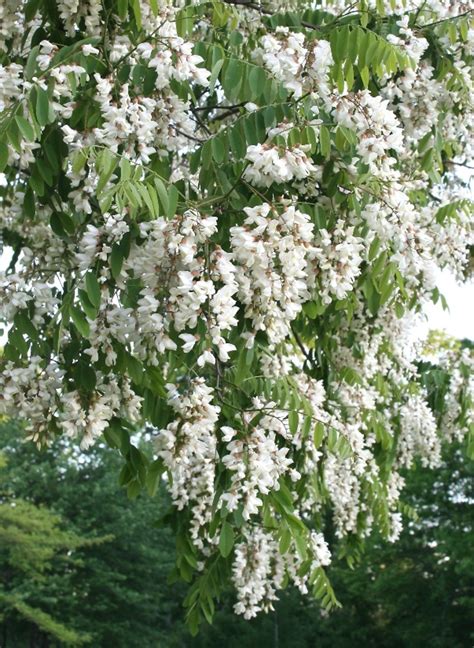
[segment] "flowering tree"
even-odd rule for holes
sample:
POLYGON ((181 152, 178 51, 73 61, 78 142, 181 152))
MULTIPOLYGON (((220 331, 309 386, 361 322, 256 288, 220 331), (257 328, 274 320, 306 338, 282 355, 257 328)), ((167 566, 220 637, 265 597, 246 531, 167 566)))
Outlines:
POLYGON ((64 433, 86 448, 102 438, 125 457, 121 478, 131 497, 165 479, 174 506, 168 516, 177 537, 177 575, 192 583, 186 602, 190 627, 195 632, 203 615, 210 622, 219 592, 231 581, 237 593, 236 612, 248 618, 268 608, 289 579, 328 607, 338 604, 323 569, 332 560, 328 541, 337 538, 338 551, 352 561, 362 539, 375 527, 394 540, 401 529, 401 471, 418 459, 427 466, 438 463, 442 442, 465 435, 470 423, 469 351, 451 352, 441 361, 451 363, 441 405, 430 397, 410 327, 428 301, 443 299, 436 287, 436 269, 448 268, 461 278, 468 262, 470 206, 454 170, 469 162, 472 29, 464 2, 375 1, 321 3, 292 1, 263 4, 245 0, 180 3, 161 0, 5 0, 0 8, 0 168, 4 172, 0 208, 4 245, 12 249, 11 262, 0 283, 4 319, 11 324, 2 360, 0 409, 24 417, 30 438, 39 446, 64 433), (129 440, 137 426, 145 426, 154 455, 152 461, 129 440))

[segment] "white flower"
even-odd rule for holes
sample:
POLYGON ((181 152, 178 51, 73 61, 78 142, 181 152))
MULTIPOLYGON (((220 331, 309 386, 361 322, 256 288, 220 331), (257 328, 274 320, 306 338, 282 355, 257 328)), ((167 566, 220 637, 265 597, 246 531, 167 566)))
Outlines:
POLYGON ((229 353, 236 350, 236 346, 232 344, 223 342, 218 343, 218 349, 219 359, 223 362, 227 362, 229 359, 229 353))
POLYGON ((340 219, 331 233, 322 227, 318 232, 315 243, 310 255, 315 271, 313 277, 319 277, 319 287, 320 295, 324 303, 330 303, 333 296, 341 300, 353 289, 354 283, 359 275, 362 262, 361 252, 363 248, 362 239, 353 235, 354 227, 349 227, 340 219))
POLYGON ((293 92, 295 97, 300 97, 302 93, 303 89, 301 78, 308 52, 304 45, 304 34, 295 32, 291 33, 288 28, 282 27, 278 27, 274 35, 267 34, 260 39, 260 43, 262 47, 255 50, 254 56, 257 60, 261 60, 270 73, 282 82, 287 89, 293 92))
POLYGON ((251 112, 255 112, 258 108, 257 104, 251 102, 247 102, 244 107, 245 107, 245 110, 250 113, 251 112))
POLYGON ((82 53, 86 56, 88 56, 92 54, 99 54, 99 50, 95 47, 90 44, 86 44, 82 46, 82 53))
POLYGON ((181 348, 182 348, 183 352, 187 353, 191 351, 194 347, 198 339, 199 338, 195 335, 185 334, 181 334, 180 333, 179 338, 183 340, 184 343, 181 348))
POLYGON ((211 350, 207 349, 203 351, 203 353, 198 357, 197 361, 197 365, 202 368, 206 363, 209 364, 214 365, 216 361, 215 357, 211 350))
POLYGON ((284 183, 307 178, 311 174, 317 170, 305 153, 311 148, 307 145, 301 145, 283 149, 270 143, 253 145, 247 147, 246 158, 252 163, 244 170, 244 178, 258 186, 268 187, 275 183, 284 183))

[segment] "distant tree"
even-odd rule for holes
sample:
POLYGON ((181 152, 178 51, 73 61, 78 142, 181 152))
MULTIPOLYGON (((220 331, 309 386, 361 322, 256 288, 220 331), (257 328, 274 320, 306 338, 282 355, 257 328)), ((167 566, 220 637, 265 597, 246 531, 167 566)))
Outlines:
POLYGON ((5 647, 76 645, 82 642, 92 646, 126 648, 182 645, 179 638, 184 632, 182 624, 182 590, 173 591, 167 583, 167 577, 174 563, 174 547, 168 531, 153 526, 165 509, 156 500, 145 496, 131 503, 117 483, 116 473, 118 458, 98 446, 86 453, 78 453, 62 443, 41 452, 22 441, 22 434, 17 424, 10 421, 0 425, 0 441, 5 465, 0 473, 2 498, 0 509, 0 581, 5 584, 0 599, 1 613, 0 646, 5 647))
POLYGON ((48 636, 58 641, 73 645, 80 645, 88 641, 88 635, 79 633, 64 625, 55 611, 51 614, 46 611, 49 607, 38 595, 53 572, 68 580, 70 572, 76 568, 75 556, 79 547, 88 542, 65 526, 63 519, 46 508, 19 498, 5 483, 5 474, 9 466, 5 456, 0 455, 0 569, 1 581, 0 592, 1 644, 3 648, 10 644, 18 647, 23 640, 33 647, 46 645, 44 639, 48 636))

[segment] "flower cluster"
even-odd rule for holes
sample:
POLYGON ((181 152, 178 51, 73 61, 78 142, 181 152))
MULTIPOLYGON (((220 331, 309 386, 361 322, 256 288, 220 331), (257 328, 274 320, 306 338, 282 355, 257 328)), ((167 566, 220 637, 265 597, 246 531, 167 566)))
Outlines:
MULTIPOLYGON (((281 555, 277 544, 271 534, 262 529, 257 528, 248 531, 244 541, 236 547, 232 571, 232 580, 238 594, 238 600, 234 607, 235 613, 243 615, 245 619, 250 619, 256 616, 258 612, 273 610, 273 604, 278 598, 276 593, 282 586, 286 572, 303 594, 308 594, 308 578, 301 574, 302 560, 291 554, 281 555)), ((327 544, 322 535, 313 531, 307 539, 307 549, 310 556, 309 561, 313 569, 330 564, 331 556, 327 544)))
MULTIPOLYGON (((289 447, 278 447, 278 434, 285 430, 284 418, 280 412, 280 417, 274 413, 270 416, 264 416, 260 422, 253 428, 251 421, 252 415, 247 417, 249 428, 239 437, 234 429, 226 426, 222 428, 223 440, 226 444, 226 452, 222 460, 224 465, 231 473, 231 487, 221 496, 221 501, 229 511, 234 511, 240 504, 242 507, 242 515, 245 520, 249 520, 253 514, 258 513, 263 504, 262 497, 279 488, 279 478, 289 472, 293 480, 297 481, 300 475, 296 470, 289 470, 293 461, 288 457, 289 447)), ((256 400, 253 405, 256 412, 266 408, 274 410, 275 404, 270 402, 264 406, 256 400)))
POLYGON ((235 613, 243 615, 245 619, 252 619, 260 610, 268 611, 273 609, 272 604, 277 599, 276 592, 282 586, 284 575, 283 561, 278 551, 278 545, 271 535, 260 529, 256 529, 248 532, 244 542, 240 543, 236 548, 233 566, 233 584, 237 591, 238 601, 234 607, 235 613))
POLYGON ((282 148, 271 142, 267 144, 259 144, 249 146, 246 153, 246 159, 251 163, 245 168, 244 178, 256 186, 269 187, 274 183, 285 183, 295 180, 304 180, 317 170, 307 155, 309 145, 298 145, 282 148))
POLYGON ((300 98, 305 90, 317 93, 323 101, 328 100, 330 92, 328 74, 333 61, 330 45, 327 41, 315 41, 307 44, 302 33, 292 32, 286 27, 278 27, 273 34, 266 34, 259 41, 260 47, 254 50, 253 58, 260 63, 276 78, 280 81, 287 90, 293 93, 295 98, 300 98))
POLYGON ((219 415, 219 407, 212 404, 213 390, 204 383, 203 379, 197 379, 189 384, 185 393, 180 392, 175 385, 167 385, 168 402, 176 414, 176 418, 164 429, 160 430, 157 439, 156 450, 169 472, 171 498, 180 511, 186 506, 192 505, 191 535, 196 545, 202 547, 202 541, 198 535, 200 528, 210 521, 214 491, 216 444, 215 426, 219 415))
POLYGON ((415 456, 419 457, 424 465, 435 466, 439 463, 441 447, 433 414, 422 395, 418 394, 409 397, 407 401, 400 409, 399 461, 403 465, 410 466, 415 456))
POLYGON ((254 332, 261 330, 266 331, 270 342, 275 343, 282 341, 288 334, 290 324, 300 312, 302 304, 310 297, 307 286, 308 268, 308 256, 313 238, 313 227, 308 217, 293 207, 288 207, 280 214, 274 211, 268 203, 257 207, 244 209, 246 217, 242 226, 234 227, 230 230, 233 257, 242 270, 237 275, 239 300, 245 305, 245 316, 251 320, 254 332))
POLYGON ((314 269, 314 276, 319 278, 321 289, 320 295, 323 303, 330 303, 333 296, 337 299, 342 300, 353 289, 354 283, 360 273, 360 268, 362 261, 361 253, 363 249, 362 239, 354 235, 354 227, 346 227, 343 221, 339 220, 330 234, 325 228, 320 229, 315 242, 315 246, 311 253, 311 258, 314 269))
POLYGON ((100 376, 95 392, 86 404, 77 390, 63 394, 62 410, 59 416, 59 425, 66 435, 73 438, 81 437, 80 448, 88 449, 98 439, 109 426, 112 418, 122 416, 133 422, 139 422, 141 411, 141 399, 131 388, 130 381, 124 380, 120 386, 107 380, 105 377, 100 376))
POLYGON ((363 162, 368 165, 371 172, 374 176, 386 177, 395 163, 395 158, 391 155, 391 151, 402 152, 404 143, 402 129, 396 116, 388 107, 388 100, 373 96, 367 90, 354 93, 348 93, 339 97, 333 112, 337 123, 354 131, 358 135, 357 152, 363 162))
POLYGON ((267 34, 260 39, 261 48, 255 50, 254 55, 276 78, 280 80, 287 89, 293 92, 296 97, 300 97, 303 91, 301 80, 301 76, 305 65, 308 53, 305 47, 305 39, 303 33, 291 33, 288 28, 280 27, 276 29, 275 34, 267 34))

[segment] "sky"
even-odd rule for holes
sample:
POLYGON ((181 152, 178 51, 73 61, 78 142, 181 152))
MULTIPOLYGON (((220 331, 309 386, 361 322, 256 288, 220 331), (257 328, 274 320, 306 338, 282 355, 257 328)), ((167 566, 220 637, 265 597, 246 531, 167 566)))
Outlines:
POLYGON ((438 276, 437 286, 448 303, 449 309, 444 311, 439 300, 437 304, 429 304, 426 308, 427 321, 420 326, 420 330, 424 333, 431 329, 445 330, 449 334, 459 339, 466 338, 474 340, 474 280, 461 284, 457 283, 454 275, 447 271, 441 271, 438 276))

